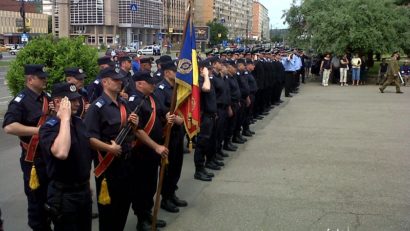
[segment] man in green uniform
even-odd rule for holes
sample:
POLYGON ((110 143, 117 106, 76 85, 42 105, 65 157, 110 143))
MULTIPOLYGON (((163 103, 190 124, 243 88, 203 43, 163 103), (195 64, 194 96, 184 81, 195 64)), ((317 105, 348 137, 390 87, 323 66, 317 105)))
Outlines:
POLYGON ((400 91, 400 84, 399 75, 400 67, 398 61, 400 56, 399 52, 394 52, 391 59, 389 64, 388 67, 387 75, 387 79, 383 85, 383 86, 379 88, 380 92, 383 93, 385 88, 392 83, 394 83, 396 87, 396 93, 404 93, 400 91))

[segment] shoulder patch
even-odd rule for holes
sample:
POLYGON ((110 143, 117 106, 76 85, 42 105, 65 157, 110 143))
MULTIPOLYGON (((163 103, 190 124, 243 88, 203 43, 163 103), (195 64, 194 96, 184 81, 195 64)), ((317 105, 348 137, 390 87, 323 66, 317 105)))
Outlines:
POLYGON ((133 96, 130 96, 128 100, 129 102, 133 102, 135 99, 135 95, 131 95, 133 96))
POLYGON ((249 73, 246 71, 243 73, 247 75, 249 73))
POLYGON ((213 79, 213 76, 210 76, 209 79, 213 79))
POLYGON ((162 90, 165 88, 165 85, 163 84, 161 84, 157 87, 162 90))
POLYGON ((96 79, 93 83, 97 85, 101 82, 100 81, 99 79, 96 79))
POLYGON ((51 118, 46 121, 46 125, 51 126, 49 127, 54 127, 59 121, 55 118, 51 118))
POLYGON ((48 92, 46 92, 46 95, 50 98, 51 98, 51 94, 48 92))
POLYGON ((97 100, 96 101, 95 105, 99 108, 100 108, 105 104, 105 100, 101 98, 97 100))
POLYGON ((235 73, 239 76, 240 74, 240 72, 235 73))
POLYGON ((161 76, 161 72, 159 72, 155 75, 160 76, 161 76))
POLYGON ((25 96, 23 93, 21 93, 15 97, 14 100, 15 102, 20 103, 21 101, 25 96))

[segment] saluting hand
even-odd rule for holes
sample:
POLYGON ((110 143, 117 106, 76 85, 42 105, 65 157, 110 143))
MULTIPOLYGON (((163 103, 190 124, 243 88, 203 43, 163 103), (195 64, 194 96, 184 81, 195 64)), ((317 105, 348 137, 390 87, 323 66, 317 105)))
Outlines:
POLYGON ((114 140, 111 140, 111 144, 109 146, 109 152, 115 155, 115 156, 119 156, 121 154, 122 150, 121 146, 117 144, 114 140))
POLYGON ((128 100, 129 97, 127 93, 123 92, 121 92, 119 93, 120 97, 121 97, 126 100, 128 100))
POLYGON ((209 76, 209 72, 208 68, 204 67, 203 69, 202 67, 201 74, 203 77, 208 77, 209 76))
POLYGON ((166 158, 168 155, 169 151, 166 147, 162 145, 158 145, 155 149, 155 152, 163 158, 166 158))
POLYGON ((61 121, 66 121, 71 119, 71 102, 67 99, 69 98, 65 97, 61 99, 59 107, 57 114, 57 117, 60 118, 61 121))
POLYGON ((90 103, 86 103, 85 102, 84 107, 85 112, 87 112, 90 105, 90 103))
POLYGON ((230 119, 233 115, 233 111, 231 106, 228 106, 228 116, 230 119))

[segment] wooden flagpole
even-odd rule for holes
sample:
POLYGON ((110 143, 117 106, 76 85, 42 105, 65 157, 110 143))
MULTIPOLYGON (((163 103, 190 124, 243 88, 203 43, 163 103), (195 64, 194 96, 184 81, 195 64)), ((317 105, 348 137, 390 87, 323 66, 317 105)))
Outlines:
MULTIPOLYGON (((160 205, 160 199, 162 188, 164 176, 165 169, 167 164, 168 164, 168 158, 165 158, 161 159, 161 164, 160 168, 159 179, 157 187, 156 195, 155 199, 153 216, 152 223, 151 228, 152 226, 152 231, 156 231, 156 225, 158 213, 160 205)), ((188 0, 188 11, 186 15, 185 22, 187 22, 186 25, 183 32, 183 41, 185 42, 187 26, 191 26, 193 25, 189 25, 188 20, 190 15, 192 11, 192 0, 188 0)), ((170 109, 170 113, 174 113, 176 105, 177 95, 177 85, 176 81, 173 88, 173 92, 170 109)), ((165 139, 164 146, 168 148, 169 146, 171 132, 172 126, 171 124, 167 124, 166 127, 165 139)), ((183 45, 180 51, 180 55, 182 53, 183 45)), ((195 33, 195 32, 191 30, 191 33, 195 33)))

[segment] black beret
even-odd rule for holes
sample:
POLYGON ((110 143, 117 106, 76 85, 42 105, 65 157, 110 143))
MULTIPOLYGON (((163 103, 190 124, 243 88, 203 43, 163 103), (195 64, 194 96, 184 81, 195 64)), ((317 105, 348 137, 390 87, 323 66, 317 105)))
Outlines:
POLYGON ((123 77, 123 76, 118 73, 115 68, 108 67, 110 68, 106 68, 100 71, 99 76, 102 78, 111 78, 115 80, 120 79, 123 77))
POLYGON ((85 80, 83 79, 87 76, 86 75, 82 69, 77 67, 69 67, 64 70, 64 72, 67 78, 68 77, 73 77, 78 80, 85 80))
POLYGON ((52 98, 59 97, 68 97, 69 100, 73 100, 81 97, 81 96, 77 91, 76 85, 65 82, 61 82, 63 83, 57 83, 53 85, 52 90, 52 98))
POLYGON ((211 61, 210 63, 209 59, 206 59, 201 61, 198 63, 198 66, 201 68, 207 67, 208 68, 212 66, 211 61))
POLYGON ((136 81, 144 81, 150 84, 155 84, 159 81, 153 77, 149 71, 142 71, 135 73, 133 76, 133 80, 136 81))
POLYGON ((254 64, 253 60, 248 58, 248 59, 245 60, 246 64, 254 64))
POLYGON ((28 65, 24 65, 24 74, 27 75, 34 75, 40 78, 44 78, 48 77, 48 73, 45 72, 45 66, 40 64, 26 64, 28 65))

